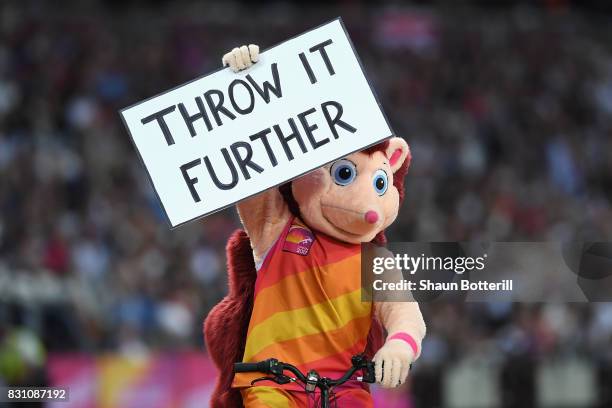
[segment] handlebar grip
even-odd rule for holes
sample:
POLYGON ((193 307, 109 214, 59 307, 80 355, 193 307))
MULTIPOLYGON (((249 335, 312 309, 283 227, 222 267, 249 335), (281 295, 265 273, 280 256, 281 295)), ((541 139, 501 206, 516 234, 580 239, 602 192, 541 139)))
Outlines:
POLYGON ((241 363, 243 362, 234 363, 234 373, 245 372, 253 372, 270 373, 271 361, 269 360, 265 360, 260 362, 254 363, 241 363))
POLYGON ((368 361, 365 365, 362 370, 363 376, 362 381, 366 383, 374 383, 376 382, 375 373, 374 363, 372 361, 368 361))
POLYGON ((234 363, 234 372, 238 373, 241 372, 249 372, 258 371, 258 363, 234 363))

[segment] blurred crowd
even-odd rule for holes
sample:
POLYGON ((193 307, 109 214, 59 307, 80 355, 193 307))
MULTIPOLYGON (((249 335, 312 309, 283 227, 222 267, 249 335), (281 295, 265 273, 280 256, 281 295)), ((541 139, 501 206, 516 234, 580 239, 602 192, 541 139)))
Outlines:
MULTIPOLYGON (((406 181, 407 198, 396 224, 388 231, 389 240, 426 241, 494 240, 501 241, 572 240, 609 240, 612 235, 612 31, 609 18, 572 10, 552 10, 518 7, 496 10, 465 8, 372 8, 355 3, 309 9, 285 3, 252 7, 231 2, 135 3, 103 5, 91 0, 58 10, 49 2, 0 2, 0 373, 17 383, 20 375, 10 357, 15 335, 30 337, 30 359, 35 366, 45 351, 65 351, 143 353, 153 350, 202 347, 201 323, 205 314, 226 292, 224 245, 232 230, 240 226, 233 208, 171 231, 118 113, 119 109, 219 67, 222 54, 237 44, 257 43, 265 48, 341 14, 395 131, 410 143, 414 161, 406 181)), ((445 366, 472 353, 489 353, 503 368, 505 386, 529 391, 536 362, 559 355, 586 355, 598 368, 598 375, 609 377, 612 363, 612 306, 604 303, 543 305, 493 304, 423 304, 429 331, 422 362, 414 377, 415 395, 426 406, 437 406, 435 388, 445 366)))

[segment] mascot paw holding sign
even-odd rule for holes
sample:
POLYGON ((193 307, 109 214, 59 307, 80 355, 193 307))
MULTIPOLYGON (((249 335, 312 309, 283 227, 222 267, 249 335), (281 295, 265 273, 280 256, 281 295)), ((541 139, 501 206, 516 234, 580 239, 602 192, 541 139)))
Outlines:
MULTIPOLYGON (((205 334, 209 352, 221 374, 211 403, 215 407, 306 407, 321 399, 320 393, 310 394, 295 382, 252 381, 266 376, 261 373, 233 372, 233 362, 258 362, 271 358, 294 365, 304 373, 314 370, 322 377, 339 378, 351 367, 351 356, 364 352, 374 362, 376 382, 385 387, 396 387, 405 382, 411 363, 418 357, 425 326, 418 304, 414 302, 361 302, 360 244, 364 242, 385 243, 384 229, 396 219, 404 194, 404 181, 411 159, 409 148, 403 139, 394 137, 359 152, 354 153, 287 183, 240 202, 237 207, 244 229, 235 232, 227 245, 229 293, 210 313, 205 323, 205 334)), ((356 381, 349 381, 333 389, 332 406, 347 407, 372 407, 373 403, 366 384, 356 381)), ((250 45, 236 48, 222 57, 222 62, 235 72, 247 69, 259 60, 259 47, 250 45)))

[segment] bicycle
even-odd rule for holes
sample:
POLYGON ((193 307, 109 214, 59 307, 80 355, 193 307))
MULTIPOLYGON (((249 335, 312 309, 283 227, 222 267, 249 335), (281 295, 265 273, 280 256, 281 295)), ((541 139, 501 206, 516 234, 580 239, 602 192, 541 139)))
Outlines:
POLYGON ((311 370, 305 375, 297 368, 290 364, 282 362, 272 358, 256 363, 234 363, 234 372, 259 372, 273 376, 266 376, 253 380, 251 386, 260 381, 273 381, 279 384, 287 384, 291 382, 300 382, 307 394, 314 394, 318 387, 321 395, 320 400, 320 408, 330 408, 330 393, 333 394, 333 388, 343 384, 350 380, 368 383, 375 383, 375 378, 374 363, 368 359, 362 354, 358 354, 351 358, 352 365, 343 376, 335 380, 327 377, 321 377, 315 370, 311 370), (362 375, 353 378, 353 375, 361 369, 362 375), (290 371, 295 377, 290 377, 283 372, 290 371))

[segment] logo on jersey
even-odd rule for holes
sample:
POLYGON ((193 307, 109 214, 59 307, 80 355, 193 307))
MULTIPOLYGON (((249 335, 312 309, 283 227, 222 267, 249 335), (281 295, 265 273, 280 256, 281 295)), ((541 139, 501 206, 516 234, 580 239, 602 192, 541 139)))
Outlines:
POLYGON ((283 251, 297 254, 305 256, 308 254, 311 246, 314 241, 314 236, 312 232, 308 229, 302 226, 298 225, 292 225, 286 237, 283 247, 283 251))

